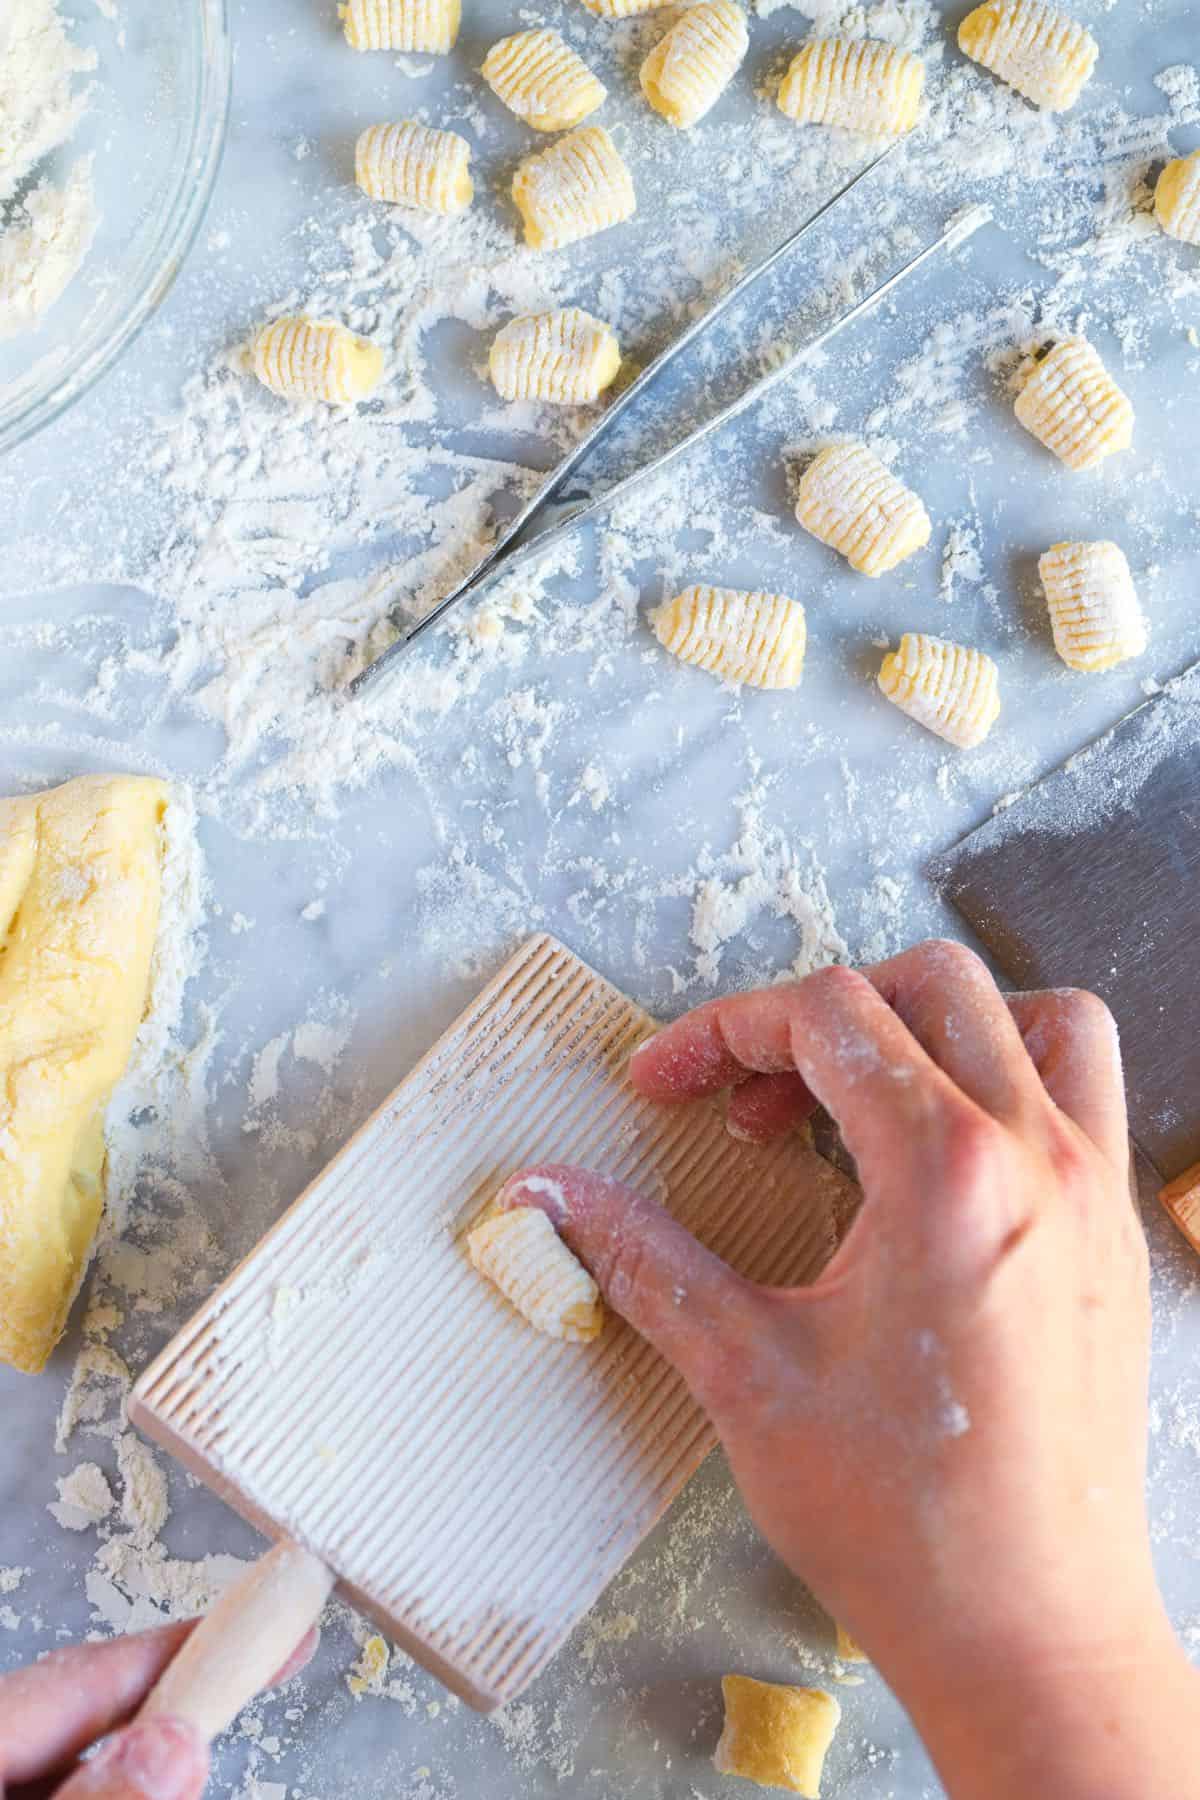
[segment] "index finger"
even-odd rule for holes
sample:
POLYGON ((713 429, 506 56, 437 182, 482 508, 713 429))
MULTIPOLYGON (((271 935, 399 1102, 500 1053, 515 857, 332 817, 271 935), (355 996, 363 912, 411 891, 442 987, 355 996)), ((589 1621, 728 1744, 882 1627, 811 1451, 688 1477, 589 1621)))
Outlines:
POLYGON ((661 1101, 680 1101, 715 1094, 743 1079, 749 1073, 776 1074, 795 1070, 791 1041, 792 996, 798 984, 788 983, 712 1000, 666 1026, 639 1047, 631 1057, 630 1072, 634 1085, 643 1096, 661 1101))
POLYGON ((101 1644, 79 1644, 55 1651, 37 1663, 0 1677, 0 1783, 25 1783, 64 1766, 99 1737, 126 1721, 183 1645, 193 1628, 193 1621, 101 1644))

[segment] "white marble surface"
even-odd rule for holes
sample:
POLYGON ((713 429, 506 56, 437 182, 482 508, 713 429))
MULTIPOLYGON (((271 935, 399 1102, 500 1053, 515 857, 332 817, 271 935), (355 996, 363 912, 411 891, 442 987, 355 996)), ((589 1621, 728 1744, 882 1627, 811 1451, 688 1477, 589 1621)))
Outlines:
MULTIPOLYGON (((779 867, 791 856, 803 886, 820 867, 852 954, 954 927, 920 873, 928 857, 1139 699, 1146 676, 1167 677, 1200 654, 1194 584, 1197 355, 1186 328, 1200 317, 1200 256, 1152 235, 1126 249, 1119 227, 1141 160, 1096 121, 1166 111, 1152 77, 1200 50, 1185 0, 1084 11, 1105 45, 1101 71, 1074 121, 1047 135, 1044 177, 1033 187, 956 176, 957 139, 941 182, 887 191, 888 267, 905 220, 924 234, 967 199, 992 198, 998 222, 848 339, 824 367, 711 451, 694 522, 643 520, 644 556, 589 537, 576 572, 550 585, 543 609, 605 597, 615 560, 643 604, 660 597, 662 572, 791 590, 808 603, 812 652, 800 697, 733 696, 663 659, 616 605, 603 632, 525 633, 442 718, 396 734, 417 749, 322 815, 303 790, 250 830, 238 806, 275 752, 231 772, 219 727, 192 703, 201 677, 170 686, 155 669, 175 626, 148 573, 156 548, 177 525, 175 498, 148 478, 138 451, 186 377, 276 298, 303 291, 313 245, 358 205, 346 185, 353 131, 374 117, 417 110, 448 124, 480 88, 470 71, 513 16, 491 0, 474 0, 456 58, 418 78, 343 50, 323 2, 240 0, 233 132, 207 231, 161 315, 117 371, 83 406, 0 468, 0 780, 11 789, 102 765, 157 766, 197 785, 211 886, 207 961, 193 992, 192 1034, 211 1006, 220 1040, 205 1070, 207 1149, 182 1174, 187 1200, 152 1172, 142 1197, 142 1241, 169 1242, 182 1214, 212 1231, 172 1300, 132 1312, 120 1341, 136 1366, 412 1063, 506 949, 528 928, 551 928, 646 1005, 664 1012, 780 969, 802 949, 781 881, 731 935, 714 971, 700 959, 692 907, 704 878, 720 880, 736 914, 747 806, 779 867), (966 430, 947 435, 929 408, 897 409, 881 426, 937 520, 933 548, 888 583, 857 582, 791 525, 780 450, 814 434, 813 399, 837 402, 836 430, 860 427, 939 324, 1047 294, 1066 267, 1057 313, 1084 322, 1138 407, 1137 451, 1083 481, 1057 470, 1020 431, 982 353, 965 359, 966 430), (1062 673, 1048 652, 1032 563, 1054 537, 1111 535, 1126 544, 1152 620, 1146 661, 1091 684, 1062 673), (974 759, 954 759, 876 700, 868 685, 882 639, 910 626, 964 637, 999 655, 1007 709, 993 742, 974 759), (257 1052, 306 1017, 335 1023, 348 1038, 331 1076, 287 1054, 270 1116, 255 1114, 246 1090, 257 1052), (939 555, 950 520, 974 521, 985 580, 939 598, 939 555), (516 691, 553 710, 543 754, 511 726, 516 691), (580 785, 586 767, 603 769, 611 795, 595 810, 580 785), (1108 252, 1076 256, 1106 216, 1116 224, 1108 252)), ((410 1697, 351 1699, 343 1678, 356 1653, 345 1620, 334 1622, 314 1670, 221 1747, 214 1792, 255 1793, 254 1780, 302 1797, 653 1796, 676 1800, 728 1791, 706 1762, 719 1726, 719 1673, 736 1665, 777 1679, 829 1678, 830 1624, 753 1536, 715 1458, 597 1612, 562 1655, 504 1729, 442 1703, 436 1682, 409 1671, 410 1697)), ((651 346, 671 329, 664 291, 686 301, 736 242, 763 242, 820 189, 780 180, 781 206, 742 205, 727 164, 702 165, 724 114, 686 143, 646 123, 631 74, 628 27, 612 32, 567 0, 543 8, 602 69, 643 200, 637 221, 579 251, 577 299, 594 303, 609 269, 627 347, 651 346), (720 206, 727 225, 707 239, 699 226, 720 206)), ((0 1563, 33 1571, 0 1605, 0 1668, 96 1625, 82 1588, 97 1538, 64 1533, 45 1511, 57 1477, 85 1458, 113 1468, 111 1439, 83 1434, 56 1458, 52 1426, 79 1342, 74 1333, 38 1383, 0 1371, 0 1563)), ((1200 1620, 1194 1513, 1200 1429, 1194 1268, 1151 1208, 1159 1309, 1150 1495, 1163 1578, 1179 1626, 1200 1620)), ((839 1691, 846 1716, 828 1766, 831 1795, 916 1800, 938 1788, 904 1718, 872 1673, 839 1691)), ((474 369, 486 336, 459 319, 433 328, 424 347, 442 392, 436 419, 396 427, 411 442, 549 463, 554 449, 535 428, 506 438, 474 369)), ((680 372, 658 430, 744 378, 758 350, 875 221, 870 202, 732 325, 733 368, 711 351, 680 372)), ((253 1553, 253 1535, 215 1500, 172 1476, 173 1512, 161 1539, 171 1557, 253 1553)), ((755 24, 745 91, 727 103, 751 154, 767 104, 750 92, 808 22, 785 7, 755 24)), ((470 116, 485 206, 526 137, 489 103, 470 116)), ((381 544, 331 527, 328 551, 365 569, 381 544)), ((947 32, 936 85, 960 64, 947 32)), ((1186 121, 1172 135, 1177 151, 1199 140, 1186 121)))

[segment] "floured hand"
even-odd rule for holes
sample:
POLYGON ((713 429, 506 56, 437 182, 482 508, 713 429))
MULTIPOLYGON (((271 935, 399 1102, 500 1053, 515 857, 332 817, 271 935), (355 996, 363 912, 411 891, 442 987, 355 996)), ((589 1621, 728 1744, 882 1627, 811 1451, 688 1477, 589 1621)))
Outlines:
POLYGON ((1074 991, 1002 998, 980 960, 956 944, 928 943, 861 974, 844 968, 706 1005, 657 1034, 632 1058, 631 1079, 642 1094, 670 1104, 731 1089, 729 1126, 758 1139, 792 1128, 819 1102, 834 1116, 857 1163, 866 1199, 845 1241, 818 1281, 803 1290, 767 1291, 737 1277, 649 1199, 597 1174, 543 1167, 506 1184, 505 1203, 541 1205, 597 1279, 610 1303, 679 1367, 719 1431, 748 1507, 772 1545, 864 1646, 913 1713, 956 1800, 1029 1791, 1067 1797, 1200 1793, 1183 1741, 1196 1680, 1175 1643, 1156 1591, 1143 1502, 1149 1327, 1147 1251, 1130 1201, 1125 1107, 1116 1028, 1100 1001, 1074 991))

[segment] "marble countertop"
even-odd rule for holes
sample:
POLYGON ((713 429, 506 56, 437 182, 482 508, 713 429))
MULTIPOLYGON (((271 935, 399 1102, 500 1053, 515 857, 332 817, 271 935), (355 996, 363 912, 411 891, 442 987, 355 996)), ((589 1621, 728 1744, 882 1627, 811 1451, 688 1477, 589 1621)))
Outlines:
MULTIPOLYGON (((204 958, 188 995, 189 1117, 174 1164, 146 1170, 117 1278, 127 1302, 117 1342, 131 1367, 147 1357, 398 1080, 521 935, 549 928, 639 1001, 662 1015, 837 949, 865 957, 957 925, 922 873, 932 856, 1200 654, 1194 575, 1200 258, 1147 225, 1143 181, 1168 131, 1177 153, 1200 141, 1187 82, 1154 83, 1198 48, 1186 0, 1079 10, 1103 41, 1103 61, 1076 117, 1053 128, 1004 110, 1007 165, 968 108, 937 124, 920 181, 890 185, 773 280, 723 341, 687 363, 618 449, 637 457, 762 366, 797 308, 806 320, 897 263, 966 200, 990 199, 996 222, 899 293, 634 520, 585 534, 575 563, 537 588, 535 617, 488 655, 465 637, 429 648, 429 670, 455 674, 453 703, 416 721, 385 713, 372 734, 329 728, 347 779, 305 783, 341 697, 305 691, 313 741, 302 759, 286 721, 266 719, 232 760, 193 647, 249 665, 265 585, 226 601, 229 633, 196 637, 188 603, 204 570, 162 592, 163 553, 195 529, 180 438, 153 463, 181 388, 272 303, 306 298, 349 258, 348 146, 360 124, 406 112, 465 125, 480 153, 480 203, 511 224, 497 186, 528 139, 488 102, 472 70, 513 18, 493 0, 473 0, 458 51, 446 65, 351 57, 319 0, 234 0, 237 61, 230 141, 206 230, 160 315, 97 392, 0 468, 0 783, 12 790, 104 766, 157 767, 195 787, 208 879, 204 958), (887 583, 856 582, 792 524, 783 452, 833 429, 887 439, 936 520, 932 547, 887 583), (811 653, 800 696, 734 695, 663 658, 635 614, 677 576, 793 591, 808 607, 811 653), (1042 320, 1086 327, 1137 407, 1137 448, 1085 480, 1060 472, 1012 420, 999 344, 1033 335, 1042 320), (1126 545, 1152 625, 1145 659, 1094 682, 1066 674, 1049 653, 1033 565, 1055 538, 1107 535, 1126 545), (882 642, 911 627, 979 643, 1000 660, 1006 711, 985 750, 959 759, 876 700, 869 685, 882 642), (948 592, 941 559, 953 526, 968 551, 948 592), (1135 119, 1167 120, 1140 140, 1135 119)), ((823 1684, 834 1678, 831 1622, 755 1537, 715 1456, 533 1690, 497 1721, 475 1718, 418 1669, 393 1665, 389 1693, 354 1695, 346 1679, 360 1648, 340 1612, 312 1669, 286 1694, 255 1707, 219 1749, 213 1791, 278 1800, 451 1800, 462 1795, 690 1800, 734 1790, 710 1770, 725 1669, 823 1684)), ((607 28, 567 0, 539 9, 601 68, 642 198, 637 221, 580 249, 574 298, 618 315, 627 350, 651 349, 736 251, 778 226, 750 170, 759 138, 791 206, 787 156, 756 90, 810 22, 786 6, 754 22, 745 89, 687 143, 646 124, 632 69, 655 23, 607 28)), ((56 1453, 53 1428, 81 1348, 78 1321, 44 1379, 1 1373, 0 1566, 26 1572, 0 1596, 0 1670, 103 1623, 123 1603, 135 1623, 154 1609, 96 1587, 97 1554, 108 1542, 171 1570, 256 1549, 253 1532, 173 1470, 170 1518, 143 1542, 127 1518, 73 1534, 46 1512, 58 1479, 84 1459, 116 1476, 119 1392, 56 1453)), ((1194 1501, 1200 1443, 1199 1323, 1192 1259, 1150 1204, 1157 1312, 1150 1498, 1163 1585, 1180 1630, 1200 1629, 1194 1501)), ((534 414, 507 428, 475 371, 496 307, 466 274, 461 312, 423 325, 412 394, 441 384, 432 419, 394 390, 394 437, 428 451, 433 505, 465 459, 503 497, 516 462, 548 467, 556 451, 534 414)), ((906 1718, 871 1671, 838 1692, 845 1717, 828 1764, 828 1793, 851 1800, 917 1800, 939 1789, 906 1718)), ((310 552, 320 577, 366 583, 385 530, 358 495, 310 552)), ((945 55, 930 66, 937 93, 961 65, 946 16, 912 6, 945 55)), ((794 190, 810 203, 837 184, 839 167, 810 165, 794 190)), ((275 485, 308 529, 314 514, 290 465, 275 485)), ((907 9, 885 4, 866 18, 894 35, 907 9)), ((298 612, 325 589, 285 580, 298 612)), ((420 287, 417 253, 394 279, 420 287)))

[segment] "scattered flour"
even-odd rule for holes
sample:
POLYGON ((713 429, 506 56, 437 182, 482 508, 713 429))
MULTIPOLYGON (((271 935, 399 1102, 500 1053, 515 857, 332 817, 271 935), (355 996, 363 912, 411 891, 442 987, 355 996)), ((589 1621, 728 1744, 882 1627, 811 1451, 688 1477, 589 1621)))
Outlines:
POLYGON ((97 1525, 111 1513, 115 1504, 112 1491, 102 1470, 94 1463, 84 1462, 77 1465, 68 1475, 57 1479, 58 1499, 46 1508, 64 1529, 81 1532, 97 1525))

